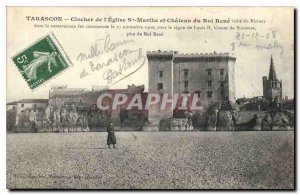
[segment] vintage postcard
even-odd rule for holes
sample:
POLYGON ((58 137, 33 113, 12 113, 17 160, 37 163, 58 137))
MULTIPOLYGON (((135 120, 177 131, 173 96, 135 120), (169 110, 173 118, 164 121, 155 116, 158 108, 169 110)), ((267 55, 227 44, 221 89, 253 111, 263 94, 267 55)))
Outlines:
POLYGON ((6 147, 7 189, 234 189, 270 189, 295 190, 295 116, 294 7, 7 7, 7 48, 6 147))

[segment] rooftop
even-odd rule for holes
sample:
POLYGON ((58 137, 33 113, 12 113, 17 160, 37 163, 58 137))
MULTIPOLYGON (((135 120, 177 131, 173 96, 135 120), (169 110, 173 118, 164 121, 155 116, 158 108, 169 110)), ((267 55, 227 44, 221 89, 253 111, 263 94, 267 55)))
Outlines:
POLYGON ((16 105, 18 103, 48 103, 48 99, 21 99, 23 100, 15 101, 7 103, 7 105, 16 105))
POLYGON ((19 102, 15 101, 12 101, 14 102, 10 102, 5 105, 15 105, 19 102))
POLYGON ((218 53, 214 51, 213 53, 180 53, 177 51, 163 51, 157 50, 159 51, 147 51, 147 56, 148 58, 155 57, 170 57, 174 59, 189 58, 187 59, 200 58, 222 58, 227 57, 232 59, 236 59, 235 58, 233 54, 228 52, 224 53, 218 53))

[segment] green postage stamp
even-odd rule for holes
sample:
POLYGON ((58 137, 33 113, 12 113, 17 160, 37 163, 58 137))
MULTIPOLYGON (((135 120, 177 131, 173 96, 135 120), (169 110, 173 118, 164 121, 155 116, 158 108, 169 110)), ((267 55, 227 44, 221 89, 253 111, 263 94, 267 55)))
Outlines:
POLYGON ((14 63, 17 67, 21 73, 28 85, 32 90, 35 89, 52 78, 56 76, 68 68, 72 64, 69 58, 64 51, 60 44, 52 32, 37 41, 27 48, 15 55, 12 59, 14 63))

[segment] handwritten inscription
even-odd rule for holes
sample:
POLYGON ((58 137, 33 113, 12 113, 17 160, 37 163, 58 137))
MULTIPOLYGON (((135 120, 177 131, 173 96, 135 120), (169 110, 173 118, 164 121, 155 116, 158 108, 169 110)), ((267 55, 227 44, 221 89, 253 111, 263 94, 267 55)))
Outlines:
POLYGON ((118 70, 108 69, 104 72, 103 76, 104 80, 106 80, 108 84, 111 84, 115 79, 121 75, 123 75, 125 76, 118 80, 113 83, 114 84, 124 79, 132 74, 141 68, 144 64, 146 59, 145 56, 143 56, 141 47, 138 51, 138 54, 136 58, 129 60, 125 58, 123 59, 123 63, 120 65, 119 66, 118 70), (129 74, 126 75, 122 74, 132 67, 137 65, 140 61, 140 66, 135 69, 135 71, 129 73, 129 74))
POLYGON ((111 42, 111 39, 109 34, 107 34, 105 38, 106 39, 97 39, 95 43, 89 48, 88 52, 80 52, 77 58, 77 61, 81 62, 87 60, 97 57, 103 54, 104 53, 108 53, 113 51, 118 48, 127 44, 134 43, 134 40, 132 39, 128 39, 120 41, 115 42, 111 42), (102 48, 99 48, 99 41, 104 41, 102 48))
POLYGON ((281 43, 277 40, 277 35, 276 31, 272 31, 272 32, 263 34, 258 32, 250 33, 244 33, 236 32, 235 36, 234 36, 237 41, 236 42, 232 42, 231 45, 232 51, 235 51, 236 48, 256 49, 259 50, 271 50, 276 49, 274 50, 279 50, 281 54, 284 52, 284 48, 281 43), (266 42, 264 43, 261 42, 266 42))
POLYGON ((271 43, 261 44, 253 44, 248 42, 244 42, 240 41, 238 44, 238 47, 249 48, 254 48, 260 50, 264 50, 279 49, 281 54, 284 52, 284 48, 283 47, 280 43, 275 40, 275 41, 271 43))
POLYGON ((263 34, 258 32, 248 33, 240 32, 236 32, 235 37, 238 40, 243 40, 247 38, 250 39, 256 39, 254 40, 261 39, 276 39, 276 31, 272 31, 271 33, 265 33, 263 34))
POLYGON ((126 78, 131 75, 137 71, 145 64, 146 58, 143 53, 141 48, 129 49, 124 47, 131 45, 136 42, 132 39, 128 39, 112 42, 109 34, 108 33, 104 39, 98 39, 92 44, 88 50, 84 52, 80 52, 77 57, 77 62, 87 62, 87 68, 83 68, 80 74, 80 78, 84 78, 90 75, 90 72, 95 72, 100 71, 102 74, 102 78, 111 86, 126 78), (103 56, 103 58, 99 59, 100 56, 103 56), (104 54, 106 54, 104 58, 104 54))
POLYGON ((97 71, 102 69, 107 66, 109 66, 117 62, 121 59, 122 59, 132 53, 137 52, 137 50, 135 50, 123 49, 123 50, 117 53, 114 53, 114 55, 103 62, 104 61, 95 63, 92 61, 90 61, 89 64, 90 67, 93 72, 97 70, 97 71))

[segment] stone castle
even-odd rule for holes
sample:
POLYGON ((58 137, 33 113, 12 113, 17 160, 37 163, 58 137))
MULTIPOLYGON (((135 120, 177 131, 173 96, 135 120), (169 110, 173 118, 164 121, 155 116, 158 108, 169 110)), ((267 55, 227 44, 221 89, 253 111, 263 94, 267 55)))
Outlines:
MULTIPOLYGON (((199 103, 204 111, 211 105, 216 104, 220 105, 225 101, 235 102, 236 97, 235 80, 235 64, 236 58, 228 53, 202 53, 180 54, 176 51, 160 51, 147 52, 148 64, 149 89, 148 90, 149 93, 160 93, 158 94, 166 93, 171 96, 176 93, 179 94, 185 93, 193 95, 197 94, 200 101, 199 103)), ((172 107, 166 110, 159 110, 159 107, 154 107, 149 110, 149 122, 157 123, 161 118, 171 118, 173 115, 172 107)))
MULTIPOLYGON (((86 131, 102 131, 108 121, 113 121, 122 130, 143 130, 147 131, 166 130, 227 130, 276 130, 293 128, 294 114, 294 100, 282 99, 282 81, 277 78, 274 62, 272 56, 270 61, 269 77, 263 76, 263 96, 236 99, 235 76, 235 64, 236 58, 228 53, 204 53, 180 54, 175 51, 157 51, 147 52, 148 64, 148 92, 144 92, 144 86, 127 85, 127 89, 111 89, 101 86, 93 86, 92 91, 84 88, 69 88, 65 86, 54 86, 49 90, 49 99, 25 99, 7 104, 7 131, 14 132, 63 132, 86 131), (173 94, 187 94, 198 97, 198 105, 201 109, 196 111, 185 109, 182 115, 176 115, 176 108, 180 106, 180 100, 175 109, 171 107, 161 110, 160 105, 154 105, 147 110, 140 110, 136 109, 126 110, 127 106, 136 94, 140 94, 144 105, 149 94, 167 94, 172 100, 173 94), (97 108, 97 98, 104 93, 109 93, 113 98, 117 94, 125 94, 129 97, 126 103, 115 108, 102 111, 97 108), (226 104, 234 106, 225 107, 226 104)), ((108 98, 102 102, 104 106, 112 105, 112 99, 108 98)))

